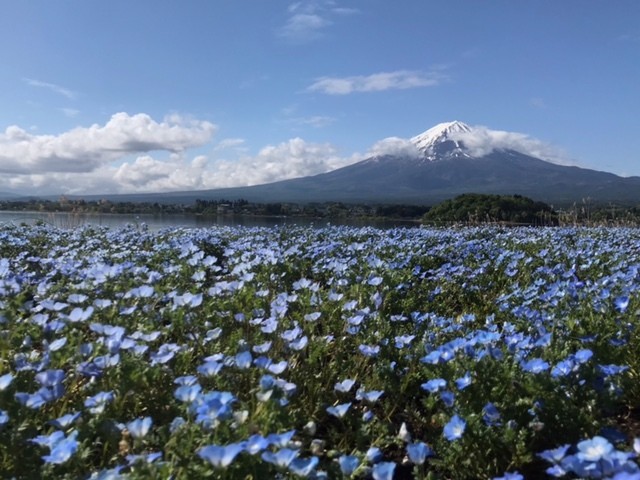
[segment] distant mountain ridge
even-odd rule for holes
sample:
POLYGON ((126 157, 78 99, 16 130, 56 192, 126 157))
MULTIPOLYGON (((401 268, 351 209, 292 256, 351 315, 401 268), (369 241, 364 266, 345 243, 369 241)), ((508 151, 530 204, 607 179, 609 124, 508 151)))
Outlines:
POLYGON ((197 199, 210 200, 221 199, 234 200, 241 199, 263 203, 284 202, 307 203, 311 202, 392 203, 433 204, 463 193, 517 194, 558 205, 569 204, 589 198, 594 202, 613 202, 633 204, 640 202, 640 177, 620 177, 611 173, 572 166, 559 165, 498 144, 485 146, 483 153, 479 155, 465 144, 465 139, 471 140, 478 131, 463 122, 455 121, 438 124, 409 140, 416 154, 390 154, 373 156, 357 163, 322 174, 260 185, 199 191, 86 197, 82 198, 106 198, 128 201, 171 203, 190 203, 197 199))

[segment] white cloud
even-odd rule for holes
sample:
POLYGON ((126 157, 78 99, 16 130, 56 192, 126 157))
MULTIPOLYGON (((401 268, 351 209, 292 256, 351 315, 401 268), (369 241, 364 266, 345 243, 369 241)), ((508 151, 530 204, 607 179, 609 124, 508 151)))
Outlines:
POLYGON ((0 172, 19 174, 25 174, 47 172, 89 172, 105 164, 132 154, 161 150, 179 152, 192 147, 204 145, 210 140, 216 129, 215 125, 205 121, 191 120, 175 115, 167 117, 161 122, 157 122, 148 115, 144 114, 129 115, 125 113, 117 113, 103 126, 95 124, 89 127, 79 127, 58 135, 34 135, 16 126, 9 126, 4 133, 0 133, 0 172))
POLYGON ((357 9, 335 6, 336 2, 329 0, 307 0, 291 3, 287 9, 289 15, 285 24, 278 31, 279 36, 295 43, 302 43, 317 39, 322 37, 326 29, 334 23, 333 18, 338 17, 343 17, 357 13, 357 9))
POLYGON ((472 156, 481 156, 486 155, 497 149, 508 149, 513 150, 538 158, 559 164, 568 165, 573 165, 574 163, 564 151, 554 146, 542 141, 521 133, 492 130, 482 126, 472 127, 471 132, 462 132, 451 134, 453 140, 461 141, 472 156))
POLYGON ((368 151, 367 156, 374 156, 395 155, 415 158, 421 154, 415 144, 408 139, 405 139, 397 137, 389 137, 375 143, 368 151))
POLYGON ((302 41, 308 41, 319 37, 323 28, 331 24, 329 20, 317 14, 305 13, 298 13, 289 17, 286 24, 281 28, 280 35, 291 40, 302 41))
POLYGON ((73 99, 77 96, 75 92, 67 88, 51 83, 41 81, 33 79, 25 78, 24 81, 29 85, 35 87, 44 88, 49 90, 53 92, 64 96, 69 99, 73 99))
POLYGON ((391 72, 381 72, 366 76, 332 77, 323 77, 319 78, 311 85, 306 89, 309 91, 315 91, 331 95, 345 95, 357 92, 372 92, 389 90, 394 89, 404 89, 435 86, 439 85, 448 78, 440 68, 425 72, 419 71, 402 70, 391 72))

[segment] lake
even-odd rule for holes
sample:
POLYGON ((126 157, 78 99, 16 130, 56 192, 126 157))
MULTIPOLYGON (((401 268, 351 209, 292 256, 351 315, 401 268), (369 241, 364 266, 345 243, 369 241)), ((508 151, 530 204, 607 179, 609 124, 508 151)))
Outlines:
POLYGON ((128 224, 146 224, 150 230, 158 230, 171 227, 202 228, 217 226, 271 227, 288 225, 322 227, 329 225, 341 225, 361 227, 370 226, 378 228, 417 227, 419 223, 410 221, 377 219, 339 218, 288 217, 282 216, 273 217, 261 216, 224 215, 214 216, 203 216, 184 214, 168 214, 164 215, 144 214, 102 214, 58 212, 32 212, 0 211, 0 225, 5 223, 22 224, 20 223, 33 224, 39 221, 61 228, 72 228, 87 224, 112 228, 118 228, 128 224))

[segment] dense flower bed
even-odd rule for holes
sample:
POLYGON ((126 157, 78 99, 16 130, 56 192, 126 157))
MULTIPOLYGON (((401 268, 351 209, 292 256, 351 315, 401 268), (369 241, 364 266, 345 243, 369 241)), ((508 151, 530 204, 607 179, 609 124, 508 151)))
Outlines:
POLYGON ((89 226, 72 230, 6 225, 0 229, 0 471, 3 477, 30 478, 402 478, 640 478, 637 464, 640 350, 638 325, 640 274, 640 231, 627 229, 417 229, 327 228, 166 230, 154 233, 132 227, 113 231, 89 226))

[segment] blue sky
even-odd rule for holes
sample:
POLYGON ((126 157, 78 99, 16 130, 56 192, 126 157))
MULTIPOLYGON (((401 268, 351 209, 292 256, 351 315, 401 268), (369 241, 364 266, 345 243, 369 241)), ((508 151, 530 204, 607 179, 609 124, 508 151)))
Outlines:
POLYGON ((563 161, 623 175, 640 175, 640 160, 635 143, 640 131, 640 4, 637 0, 488 1, 368 0, 357 1, 199 0, 111 0, 107 2, 80 0, 3 0, 0 29, 0 190, 28 193, 81 193, 180 190, 252 184, 318 173, 363 159, 386 137, 410 138, 440 122, 457 120, 491 129, 522 133, 545 144, 563 161))

